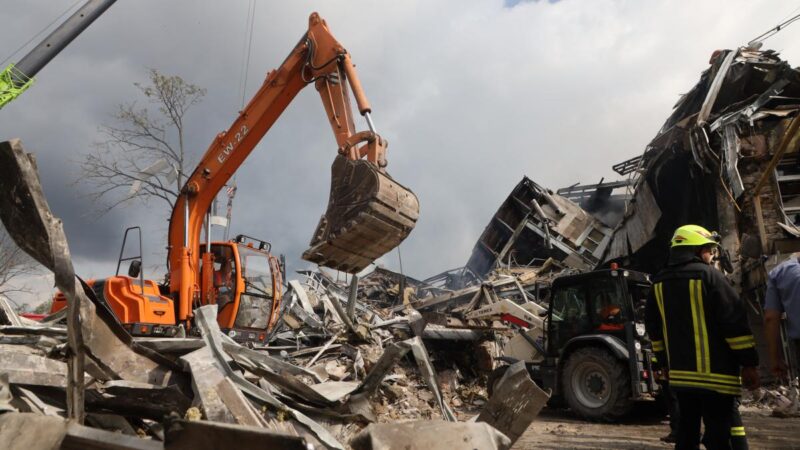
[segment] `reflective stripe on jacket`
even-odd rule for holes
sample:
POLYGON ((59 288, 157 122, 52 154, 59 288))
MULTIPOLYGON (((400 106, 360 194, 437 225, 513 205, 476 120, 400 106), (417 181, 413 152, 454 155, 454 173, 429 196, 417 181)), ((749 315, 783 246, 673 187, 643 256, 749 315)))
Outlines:
POLYGON ((743 303, 721 272, 703 262, 692 253, 680 251, 671 254, 669 265, 653 278, 653 287, 646 306, 646 327, 658 359, 667 362, 670 386, 679 389, 705 389, 724 394, 739 395, 741 391, 740 366, 756 366, 758 362, 754 339, 748 324, 743 303))

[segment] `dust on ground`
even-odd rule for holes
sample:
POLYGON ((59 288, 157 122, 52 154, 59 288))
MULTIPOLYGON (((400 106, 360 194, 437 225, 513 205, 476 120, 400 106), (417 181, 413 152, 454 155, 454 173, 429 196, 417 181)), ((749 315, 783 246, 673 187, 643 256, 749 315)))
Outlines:
MULTIPOLYGON (((546 408, 515 444, 512 448, 516 450, 541 449, 664 449, 673 448, 673 444, 662 443, 659 439, 669 433, 668 421, 663 415, 645 408, 633 414, 631 418, 622 423, 614 424, 591 423, 580 420, 566 410, 546 408)), ((768 409, 749 407, 743 407, 741 411, 750 449, 800 449, 800 418, 783 418, 771 417, 768 409)))

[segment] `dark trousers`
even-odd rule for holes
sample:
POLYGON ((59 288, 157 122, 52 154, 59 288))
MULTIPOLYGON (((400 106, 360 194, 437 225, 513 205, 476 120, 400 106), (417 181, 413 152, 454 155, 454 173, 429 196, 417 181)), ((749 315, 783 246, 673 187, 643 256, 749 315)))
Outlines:
MULTIPOLYGON (((740 397, 734 397, 732 416, 731 436, 730 439, 732 450, 750 450, 745 433, 743 423, 739 411, 740 397)), ((669 388, 669 384, 665 381, 661 387, 667 392, 667 401, 668 413, 670 417, 669 423, 670 427, 670 434, 677 437, 680 418, 680 409, 678 403, 677 392, 669 388)))
POLYGON ((681 450, 692 450, 699 449, 701 422, 705 425, 702 441, 707 450, 747 449, 747 443, 744 430, 738 410, 738 397, 699 390, 697 391, 676 391, 679 415, 678 422, 676 449, 681 450))

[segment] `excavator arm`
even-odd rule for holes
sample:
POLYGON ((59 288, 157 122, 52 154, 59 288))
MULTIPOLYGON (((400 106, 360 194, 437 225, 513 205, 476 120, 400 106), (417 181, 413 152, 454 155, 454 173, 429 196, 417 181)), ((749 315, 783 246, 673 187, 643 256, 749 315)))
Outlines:
MULTIPOLYGON (((318 91, 338 145, 338 153, 332 167, 332 185, 328 208, 312 238, 311 247, 302 255, 305 259, 339 270, 355 273, 399 244, 413 230, 418 214, 418 200, 414 194, 390 178, 385 172, 387 143, 375 131, 370 115, 371 109, 347 51, 331 34, 325 22, 316 12, 310 15, 308 30, 278 69, 269 72, 262 86, 228 129, 217 136, 184 186, 172 212, 169 231, 170 292, 178 301, 178 321, 185 321, 192 317, 192 304, 205 302, 200 293, 200 239, 204 222, 214 198, 268 131, 297 94, 306 86, 313 83, 318 91), (359 111, 367 120, 370 130, 356 132, 350 100, 351 89, 359 111)), ((204 257, 211 259, 210 253, 206 251, 204 257)))

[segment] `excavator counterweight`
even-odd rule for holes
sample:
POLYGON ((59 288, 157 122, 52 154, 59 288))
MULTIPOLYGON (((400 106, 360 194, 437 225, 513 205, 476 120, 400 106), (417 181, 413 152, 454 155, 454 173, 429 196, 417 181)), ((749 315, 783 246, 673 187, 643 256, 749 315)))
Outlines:
POLYGON ((388 174, 381 172, 375 164, 363 159, 352 160, 340 155, 335 158, 332 168, 330 200, 325 215, 321 218, 310 244, 310 248, 304 252, 303 259, 344 272, 357 273, 381 256, 398 246, 409 234, 416 224, 419 212, 419 203, 415 194, 392 179, 388 174))

